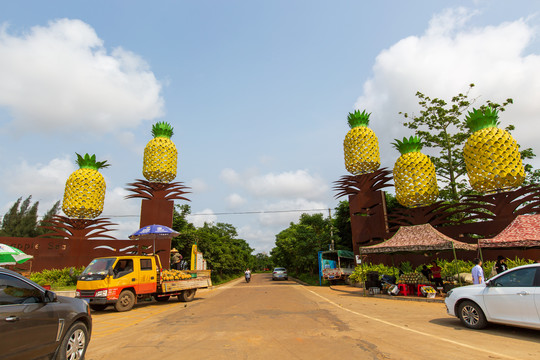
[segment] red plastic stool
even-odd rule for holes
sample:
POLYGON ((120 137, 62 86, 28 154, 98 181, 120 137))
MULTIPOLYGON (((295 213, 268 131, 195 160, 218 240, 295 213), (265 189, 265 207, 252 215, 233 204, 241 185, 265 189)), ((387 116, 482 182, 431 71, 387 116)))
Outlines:
POLYGON ((409 286, 406 284, 398 284, 398 287, 400 291, 400 294, 407 296, 411 294, 411 292, 409 286))
POLYGON ((425 286, 429 286, 425 284, 418 284, 417 287, 417 296, 424 296, 421 291, 421 288, 425 286))

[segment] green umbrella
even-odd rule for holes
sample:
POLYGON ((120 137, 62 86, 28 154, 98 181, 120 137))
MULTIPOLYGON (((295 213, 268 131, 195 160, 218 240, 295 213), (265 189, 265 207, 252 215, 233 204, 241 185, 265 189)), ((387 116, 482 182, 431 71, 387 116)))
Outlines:
POLYGON ((0 265, 10 265, 21 264, 34 257, 26 254, 20 250, 16 248, 0 243, 0 265))

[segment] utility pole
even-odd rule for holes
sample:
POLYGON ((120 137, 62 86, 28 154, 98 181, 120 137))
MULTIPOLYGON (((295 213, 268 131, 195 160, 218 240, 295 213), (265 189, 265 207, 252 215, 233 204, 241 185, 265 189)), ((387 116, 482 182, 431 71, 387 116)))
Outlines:
POLYGON ((331 245, 331 249, 332 251, 335 250, 335 247, 333 235, 333 226, 332 221, 331 210, 332 209, 328 208, 330 223, 330 227, 331 245))

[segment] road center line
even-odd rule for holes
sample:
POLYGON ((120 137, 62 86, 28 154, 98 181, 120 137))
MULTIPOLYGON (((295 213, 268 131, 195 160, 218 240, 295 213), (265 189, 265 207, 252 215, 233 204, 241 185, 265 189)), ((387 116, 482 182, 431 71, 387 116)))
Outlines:
POLYGON ((416 330, 406 327, 384 320, 360 313, 357 312, 344 307, 325 297, 311 290, 304 286, 302 288, 321 298, 330 304, 336 307, 356 315, 378 322, 417 334, 432 338, 446 342, 451 344, 486 353, 491 355, 505 358, 510 359, 519 359, 517 358, 501 354, 485 349, 480 348, 476 346, 472 346, 442 337, 416 330))

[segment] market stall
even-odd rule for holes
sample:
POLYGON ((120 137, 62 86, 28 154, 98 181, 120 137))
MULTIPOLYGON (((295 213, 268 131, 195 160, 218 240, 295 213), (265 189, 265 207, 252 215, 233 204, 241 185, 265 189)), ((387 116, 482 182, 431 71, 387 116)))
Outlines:
POLYGON ((540 247, 540 214, 534 215, 519 215, 501 232, 496 236, 490 239, 483 239, 479 240, 479 248, 523 248, 540 247))
MULTIPOLYGON (((438 231, 429 224, 411 226, 401 226, 393 237, 379 244, 360 248, 361 254, 377 254, 384 253, 389 254, 422 252, 445 251, 453 251, 454 257, 457 261, 456 250, 466 250, 473 251, 477 250, 477 245, 464 243, 453 239, 445 235, 438 231)), ((423 287, 432 286, 429 281, 419 274, 403 274, 398 281, 397 287, 400 293, 409 295, 421 295, 423 287)), ((429 290, 431 293, 431 289, 424 289, 425 291, 429 290)))

